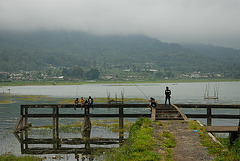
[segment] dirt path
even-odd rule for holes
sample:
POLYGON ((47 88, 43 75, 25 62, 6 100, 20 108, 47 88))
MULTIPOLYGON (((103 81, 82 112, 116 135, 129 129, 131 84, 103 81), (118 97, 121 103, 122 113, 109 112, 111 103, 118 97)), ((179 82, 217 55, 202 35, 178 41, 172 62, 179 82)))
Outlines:
MULTIPOLYGON (((171 133, 175 136, 176 142, 176 146, 173 151, 173 157, 172 157, 174 161, 208 161, 213 159, 213 158, 209 156, 208 152, 206 147, 201 146, 199 135, 199 133, 189 129, 189 124, 184 122, 185 121, 159 121, 164 124, 166 124, 164 126, 160 126, 155 124, 153 124, 154 130, 154 135, 156 138, 160 138, 159 134, 163 132, 163 131, 167 131, 171 133)), ((159 147, 158 153, 163 153, 163 149, 159 147)))

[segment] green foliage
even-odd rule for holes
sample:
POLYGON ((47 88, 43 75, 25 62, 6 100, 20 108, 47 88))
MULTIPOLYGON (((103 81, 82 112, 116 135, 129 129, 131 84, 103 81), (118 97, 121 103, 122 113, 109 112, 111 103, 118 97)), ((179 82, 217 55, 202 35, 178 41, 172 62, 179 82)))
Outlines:
POLYGON ((111 152, 107 153, 106 158, 106 160, 124 161, 126 160, 130 161, 134 161, 139 160, 139 161, 144 160, 149 160, 156 161, 161 160, 161 158, 157 153, 153 152, 153 148, 154 142, 152 135, 153 131, 153 128, 149 127, 149 125, 151 121, 149 119, 145 118, 140 118, 131 128, 129 138, 127 142, 122 146, 120 148, 116 149, 111 152))
POLYGON ((96 79, 99 77, 100 73, 98 69, 91 69, 86 73, 86 77, 89 79, 93 79, 91 80, 96 79))
POLYGON ((40 157, 30 156, 16 156, 12 154, 2 154, 4 155, 0 155, 0 160, 3 161, 41 161, 44 159, 38 158, 40 157))
POLYGON ((174 148, 176 145, 176 143, 174 135, 169 132, 165 131, 163 131, 163 134, 162 132, 161 136, 166 138, 163 142, 165 147, 168 148, 174 148))
POLYGON ((192 129, 196 129, 200 132, 199 133, 201 140, 202 145, 208 147, 208 153, 216 157, 214 160, 219 161, 236 161, 240 160, 240 140, 236 140, 233 145, 230 145, 229 140, 229 138, 224 139, 220 139, 219 137, 220 142, 224 145, 224 147, 221 145, 215 142, 209 137, 205 128, 198 125, 199 124, 195 121, 190 121, 190 128, 192 129))
POLYGON ((63 69, 62 74, 67 77, 80 78, 82 78, 84 76, 84 72, 82 68, 78 67, 74 67, 67 69, 65 68, 63 69))
MULTIPOLYGON (((43 70, 50 64, 56 67, 72 67, 76 66, 88 68, 94 68, 101 63, 104 69, 109 69, 108 63, 112 64, 118 69, 132 69, 133 72, 139 72, 143 69, 141 67, 147 63, 150 65, 145 69, 152 69, 157 68, 162 70, 155 74, 155 78, 174 77, 177 71, 188 72, 199 71, 207 73, 210 72, 226 73, 226 76, 240 78, 240 51, 228 48, 208 46, 186 46, 189 48, 185 48, 179 44, 169 43, 164 43, 156 39, 141 35, 119 36, 99 36, 78 32, 49 32, 45 31, 27 32, 10 32, 0 31, 0 71, 9 71, 7 72, 23 70, 43 70)), ((73 75, 77 75, 82 72, 73 75)), ((92 79, 90 75, 89 79, 92 79)))
POLYGON ((168 131, 164 131, 159 135, 164 138, 162 142, 165 150, 167 154, 165 155, 165 159, 169 161, 172 160, 173 147, 174 148, 176 147, 176 143, 175 136, 169 132, 168 131))

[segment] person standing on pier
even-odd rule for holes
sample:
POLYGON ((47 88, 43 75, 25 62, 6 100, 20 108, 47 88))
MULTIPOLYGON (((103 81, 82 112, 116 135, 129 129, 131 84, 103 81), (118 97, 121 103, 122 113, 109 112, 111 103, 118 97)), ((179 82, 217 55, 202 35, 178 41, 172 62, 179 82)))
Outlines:
POLYGON ((77 106, 78 108, 78 106, 79 101, 77 97, 74 101, 74 109, 75 111, 77 106))
POLYGON ((169 87, 166 87, 165 94, 165 107, 167 103, 167 99, 169 103, 169 107, 171 103, 170 102, 171 94, 171 90, 169 90, 169 87))

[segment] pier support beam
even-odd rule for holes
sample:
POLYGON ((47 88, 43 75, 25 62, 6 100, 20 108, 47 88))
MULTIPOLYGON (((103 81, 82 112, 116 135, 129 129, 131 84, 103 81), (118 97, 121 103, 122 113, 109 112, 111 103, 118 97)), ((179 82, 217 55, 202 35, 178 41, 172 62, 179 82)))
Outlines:
POLYGON ((81 133, 83 138, 90 138, 91 128, 91 124, 90 117, 88 116, 84 116, 84 118, 81 129, 81 133))
POLYGON ((84 110, 84 114, 85 114, 81 129, 81 133, 83 138, 88 139, 90 138, 91 128, 91 121, 89 115, 90 111, 89 113, 90 108, 89 106, 85 106, 84 110))
POLYGON ((120 106, 119 109, 119 131, 120 129, 119 134, 119 142, 122 143, 124 139, 124 134, 123 130, 124 126, 124 122, 123 113, 124 115, 123 110, 123 106, 120 106))
POLYGON ((154 121, 156 120, 156 108, 152 108, 151 115, 151 120, 154 121))
POLYGON ((22 118, 20 122, 20 129, 23 129, 23 119, 24 109, 22 105, 21 104, 21 109, 20 113, 22 118))
POLYGON ((210 106, 207 106, 207 126, 211 126, 212 124, 212 110, 210 106))

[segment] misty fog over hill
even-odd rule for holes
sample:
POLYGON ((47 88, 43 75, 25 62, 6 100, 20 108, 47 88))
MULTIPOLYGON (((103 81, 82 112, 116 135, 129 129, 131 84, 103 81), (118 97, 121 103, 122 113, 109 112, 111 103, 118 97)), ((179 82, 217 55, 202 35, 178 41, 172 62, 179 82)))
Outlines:
POLYGON ((97 66, 104 63, 115 64, 119 65, 152 63, 158 69, 162 69, 167 68, 175 71, 186 72, 198 71, 205 72, 235 72, 239 73, 240 69, 240 50, 211 45, 195 44, 182 45, 175 43, 168 43, 159 41, 159 40, 142 35, 131 35, 119 36, 115 35, 107 36, 101 36, 79 32, 53 31, 17 32, 8 32, 0 32, 0 71, 33 70, 39 70, 43 69, 50 64, 57 67, 61 66, 68 67, 76 66, 85 67, 97 66))

